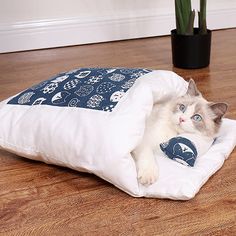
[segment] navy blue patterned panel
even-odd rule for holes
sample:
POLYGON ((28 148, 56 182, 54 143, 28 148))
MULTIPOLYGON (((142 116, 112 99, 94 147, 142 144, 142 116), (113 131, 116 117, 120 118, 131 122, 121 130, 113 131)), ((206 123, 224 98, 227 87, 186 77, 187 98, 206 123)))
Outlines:
POLYGON ((60 74, 48 80, 34 86, 21 93, 9 101, 8 104, 31 105, 46 105, 66 107, 73 107, 86 108, 111 112, 122 97, 133 85, 137 79, 141 76, 151 72, 151 70, 145 69, 110 68, 82 68, 60 74))
POLYGON ((193 167, 197 156, 198 154, 195 146, 189 139, 182 137, 175 137, 171 139, 168 142, 162 143, 160 145, 161 150, 171 159, 172 159, 184 165, 193 167))

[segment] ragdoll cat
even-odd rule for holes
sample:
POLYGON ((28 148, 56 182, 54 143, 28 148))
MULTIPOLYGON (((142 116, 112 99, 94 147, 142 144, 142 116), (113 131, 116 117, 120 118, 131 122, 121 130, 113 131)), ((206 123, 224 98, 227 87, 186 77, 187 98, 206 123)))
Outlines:
POLYGON ((174 137, 179 134, 186 133, 190 133, 215 138, 219 129, 221 122, 221 120, 227 109, 227 104, 223 103, 211 103, 204 99, 196 86, 194 81, 191 79, 188 86, 187 93, 181 97, 170 98, 163 102, 154 104, 151 114, 147 120, 144 134, 142 142, 133 150, 132 154, 135 160, 137 172, 137 177, 139 182, 144 185, 149 185, 154 183, 158 177, 158 167, 154 157, 154 152, 160 152, 159 144, 164 142, 174 137))

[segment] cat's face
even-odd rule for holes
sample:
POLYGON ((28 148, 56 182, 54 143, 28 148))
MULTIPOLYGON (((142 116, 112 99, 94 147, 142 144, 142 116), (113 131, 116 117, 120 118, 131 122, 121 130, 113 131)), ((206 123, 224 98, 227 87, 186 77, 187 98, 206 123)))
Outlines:
POLYGON ((181 132, 206 134, 211 136, 215 131, 215 124, 214 120, 215 116, 212 111, 208 108, 208 106, 207 102, 203 99, 190 97, 190 96, 185 95, 177 100, 173 108, 173 121, 176 126, 177 126, 179 131, 181 132))
POLYGON ((180 133, 190 133, 203 134, 212 137, 216 136, 219 129, 221 123, 221 119, 225 113, 227 109, 227 105, 224 103, 211 103, 205 100, 197 89, 197 88, 193 80, 190 80, 188 90, 186 94, 182 97, 178 98, 177 100, 173 102, 173 111, 172 122, 176 125, 177 129, 180 133))

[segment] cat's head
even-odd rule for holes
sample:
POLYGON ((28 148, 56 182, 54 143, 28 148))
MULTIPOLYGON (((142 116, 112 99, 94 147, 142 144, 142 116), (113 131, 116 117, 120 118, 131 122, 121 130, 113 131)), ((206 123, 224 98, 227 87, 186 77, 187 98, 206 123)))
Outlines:
POLYGON ((187 92, 184 96, 180 97, 175 101, 173 103, 173 121, 177 128, 180 133, 188 132, 186 133, 194 133, 206 135, 210 137, 215 137, 220 127, 222 118, 226 112, 228 107, 226 103, 215 103, 209 102, 202 97, 202 95, 197 88, 194 80, 190 79, 187 92))

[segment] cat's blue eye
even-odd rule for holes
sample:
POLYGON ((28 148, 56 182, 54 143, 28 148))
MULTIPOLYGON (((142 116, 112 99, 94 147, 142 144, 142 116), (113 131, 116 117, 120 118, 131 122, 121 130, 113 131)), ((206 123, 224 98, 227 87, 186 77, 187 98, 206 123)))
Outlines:
POLYGON ((198 114, 194 114, 196 115, 192 116, 192 119, 197 122, 198 122, 202 121, 202 117, 198 114))
POLYGON ((186 106, 184 104, 180 104, 179 106, 179 110, 184 113, 186 109, 186 106))

